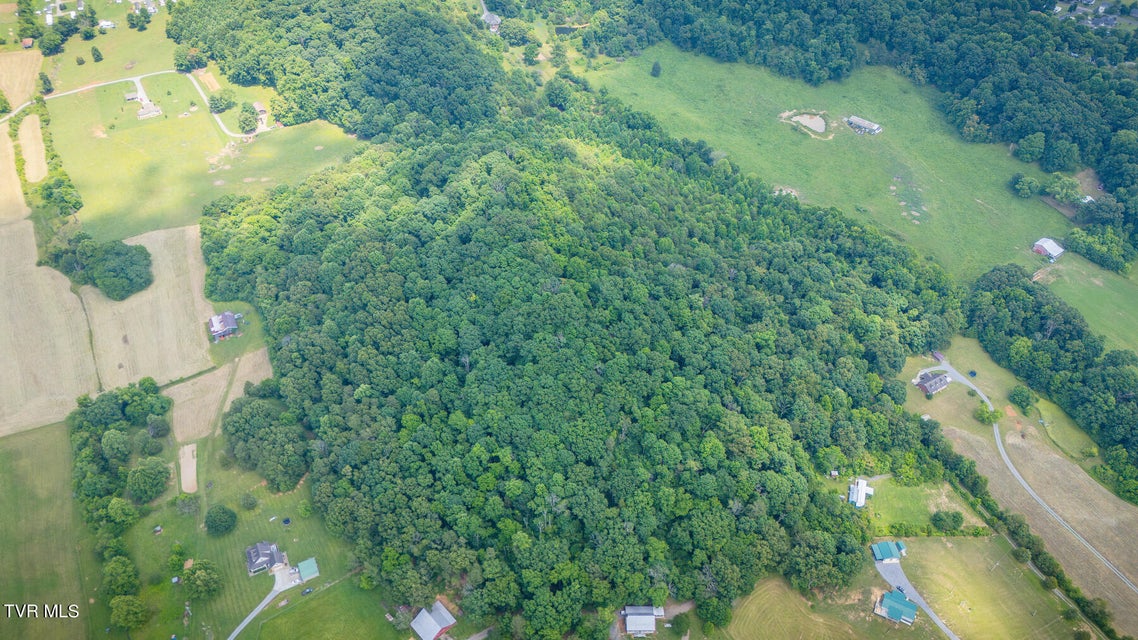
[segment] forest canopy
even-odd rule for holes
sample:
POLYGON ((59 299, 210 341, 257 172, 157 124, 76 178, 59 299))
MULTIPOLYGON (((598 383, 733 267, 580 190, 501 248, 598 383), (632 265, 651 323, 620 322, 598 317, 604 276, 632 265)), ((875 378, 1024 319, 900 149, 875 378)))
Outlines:
POLYGON ((511 112, 490 123, 459 128, 440 122, 407 142, 369 149, 343 167, 258 198, 225 198, 208 207, 201 226, 211 298, 251 300, 264 314, 277 378, 227 415, 222 425, 234 454, 267 446, 290 452, 290 468, 270 470, 282 489, 308 470, 316 506, 331 530, 354 542, 365 586, 383 584, 408 603, 424 605, 441 586, 461 593, 463 610, 481 619, 519 614, 528 637, 606 637, 613 610, 623 603, 695 598, 702 618, 725 625, 733 602, 766 573, 783 573, 800 589, 844 586, 865 561, 870 524, 817 479, 819 468, 878 469, 912 480, 940 475, 940 463, 927 458, 921 421, 901 411, 905 387, 894 379, 908 354, 941 346, 962 323, 959 294, 945 273, 888 239, 831 211, 803 205, 713 159, 705 144, 670 140, 651 119, 576 88, 572 77, 562 78, 556 109, 523 74, 498 85, 511 112))

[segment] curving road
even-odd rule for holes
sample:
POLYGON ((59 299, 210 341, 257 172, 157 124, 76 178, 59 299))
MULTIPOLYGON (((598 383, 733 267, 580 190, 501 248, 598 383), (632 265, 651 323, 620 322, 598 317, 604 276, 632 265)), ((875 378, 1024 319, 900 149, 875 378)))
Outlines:
MULTIPOLYGON (((140 96, 144 96, 145 92, 141 83, 141 78, 165 74, 175 74, 184 75, 189 80, 203 100, 203 104, 208 110, 208 96, 192 74, 183 74, 173 69, 169 69, 86 85, 82 87, 60 92, 54 92, 44 97, 45 101, 78 93, 92 89, 127 82, 133 82, 140 96)), ((217 124, 225 135, 235 138, 245 138, 244 134, 231 132, 221 119, 219 114, 211 113, 217 124)), ((4 122, 26 108, 33 104, 32 100, 20 105, 7 114, 0 118, 0 123, 4 122)))
MULTIPOLYGON (((996 444, 1000 455, 1008 470, 1022 487, 1040 506, 1047 514, 1066 530, 1125 584, 1133 592, 1138 593, 1138 587, 1074 528, 1068 523, 1038 495, 1020 474, 1008 456, 1004 447, 998 423, 992 423, 996 444)), ((974 390, 985 403, 990 410, 994 410, 993 404, 985 394, 965 376, 961 374, 945 361, 935 366, 923 369, 918 372, 918 377, 924 373, 941 372, 947 373, 952 381, 960 382, 974 390)))

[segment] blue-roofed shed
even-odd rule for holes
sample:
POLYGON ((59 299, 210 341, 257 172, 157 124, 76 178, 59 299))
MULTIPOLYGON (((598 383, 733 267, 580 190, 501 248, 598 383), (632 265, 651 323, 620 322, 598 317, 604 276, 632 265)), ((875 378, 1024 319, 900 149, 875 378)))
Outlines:
POLYGON ((310 558, 303 561, 298 564, 299 577, 302 582, 306 582, 311 579, 320 576, 315 558, 310 558))
POLYGON ((916 619, 917 605, 909 600, 897 590, 893 590, 882 595, 875 607, 874 612, 878 615, 895 622, 901 622, 910 626, 916 619))
POLYGON ((907 554, 907 550, 903 542, 899 541, 883 541, 870 545, 875 561, 890 563, 899 563, 901 558, 907 554))

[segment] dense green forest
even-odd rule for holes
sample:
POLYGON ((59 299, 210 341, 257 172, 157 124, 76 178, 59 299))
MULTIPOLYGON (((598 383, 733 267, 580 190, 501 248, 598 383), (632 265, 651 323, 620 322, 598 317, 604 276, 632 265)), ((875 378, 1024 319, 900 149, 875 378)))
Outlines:
POLYGON ((522 74, 502 85, 516 111, 485 127, 435 127, 404 145, 369 150, 341 169, 257 199, 228 198, 209 206, 202 226, 211 298, 252 300, 265 315, 278 382, 227 414, 222 427, 237 458, 248 447, 286 451, 290 463, 268 471, 279 489, 309 470, 315 502, 330 529, 355 542, 365 585, 383 583, 406 601, 422 605, 441 585, 461 591, 464 611, 479 618, 519 613, 527 637, 604 636, 614 608, 629 602, 695 598, 702 618, 721 625, 730 619, 730 604, 766 572, 783 572, 800 588, 840 587, 865 563, 868 525, 837 495, 818 486, 817 468, 890 470, 912 481, 942 472, 922 446, 920 421, 900 411, 905 387, 893 379, 907 355, 941 345, 962 324, 958 293, 944 273, 891 241, 828 210, 804 207, 712 160, 706 145, 671 141, 652 121, 615 103, 573 90, 571 80, 558 79, 539 93, 522 74), (565 112, 548 105, 549 93, 569 104, 565 112))

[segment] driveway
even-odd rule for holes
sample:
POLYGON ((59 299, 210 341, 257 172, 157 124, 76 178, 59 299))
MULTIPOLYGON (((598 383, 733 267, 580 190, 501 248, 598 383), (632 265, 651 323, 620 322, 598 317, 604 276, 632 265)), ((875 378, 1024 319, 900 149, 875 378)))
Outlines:
POLYGON ((945 634, 951 640, 960 640, 933 611, 920 595, 907 578, 900 563, 887 563, 876 561, 875 566, 880 575, 892 586, 902 588, 905 596, 924 610, 929 617, 945 634))

